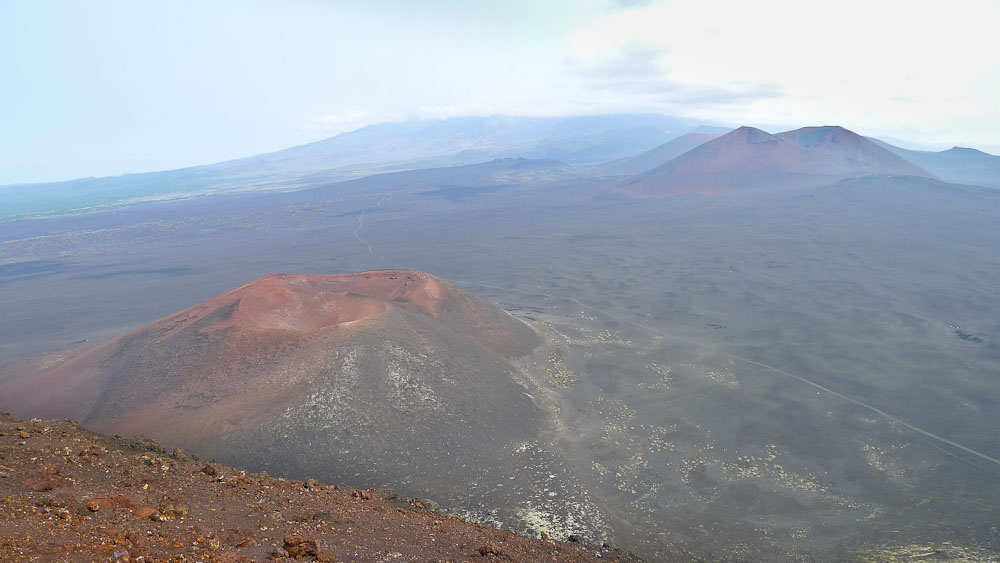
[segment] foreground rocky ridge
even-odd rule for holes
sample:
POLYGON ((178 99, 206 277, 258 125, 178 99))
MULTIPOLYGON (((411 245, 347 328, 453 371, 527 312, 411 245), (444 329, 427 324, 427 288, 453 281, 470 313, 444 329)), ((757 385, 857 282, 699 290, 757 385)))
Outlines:
POLYGON ((222 464, 202 462, 177 450, 169 454, 155 442, 107 437, 84 430, 76 422, 61 420, 18 420, 0 412, 0 559, 7 561, 40 560, 65 561, 286 561, 290 560, 335 561, 637 561, 633 556, 578 540, 569 543, 532 539, 432 512, 429 501, 398 498, 392 491, 375 489, 349 490, 312 481, 292 481, 248 473, 222 464))

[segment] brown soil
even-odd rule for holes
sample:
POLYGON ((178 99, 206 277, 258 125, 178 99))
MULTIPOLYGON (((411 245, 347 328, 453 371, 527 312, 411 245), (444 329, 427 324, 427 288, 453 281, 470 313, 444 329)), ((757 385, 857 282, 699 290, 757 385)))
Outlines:
POLYGON ((294 557, 301 561, 636 561, 635 557, 579 540, 573 544, 531 539, 428 511, 421 500, 395 498, 391 491, 370 489, 350 491, 310 481, 289 481, 247 473, 218 463, 199 461, 178 451, 168 454, 154 442, 110 438, 92 433, 69 421, 20 421, 0 414, 0 561, 290 561, 294 557))

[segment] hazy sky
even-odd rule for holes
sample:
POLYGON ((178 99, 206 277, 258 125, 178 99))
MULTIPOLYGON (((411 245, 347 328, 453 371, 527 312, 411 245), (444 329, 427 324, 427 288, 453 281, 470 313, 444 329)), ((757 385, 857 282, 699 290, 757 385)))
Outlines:
POLYGON ((418 117, 497 114, 538 115, 627 112, 655 112, 765 127, 840 124, 863 134, 895 137, 942 148, 958 144, 1000 154, 1000 0, 913 1, 841 0, 837 2, 763 1, 458 0, 454 1, 214 1, 182 2, 0 0, 0 184, 173 168, 260 153, 324 138, 369 123, 418 117))

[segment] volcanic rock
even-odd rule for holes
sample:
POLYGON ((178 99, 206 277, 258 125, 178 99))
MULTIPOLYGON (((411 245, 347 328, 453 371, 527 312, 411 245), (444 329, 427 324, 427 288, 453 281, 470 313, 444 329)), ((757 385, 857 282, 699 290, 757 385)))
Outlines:
MULTIPOLYGON (((385 560, 384 554, 393 553, 398 561, 466 561, 477 546, 491 545, 518 561, 635 561, 634 557, 613 550, 582 550, 570 545, 526 538, 456 518, 408 510, 399 511, 378 497, 359 504, 346 493, 329 486, 311 493, 295 483, 218 465, 219 473, 241 477, 227 482, 205 479, 198 461, 180 460, 175 471, 162 472, 160 462, 170 459, 154 449, 138 452, 133 441, 94 434, 67 420, 31 421, 34 439, 26 447, 12 448, 14 434, 0 434, 0 449, 10 452, 4 466, 13 476, 0 480, 0 561, 55 561, 82 562, 115 560, 152 561, 265 561, 273 550, 282 554, 277 560, 358 561, 385 560), (89 447, 104 452, 104 456, 76 458, 61 471, 74 477, 59 483, 55 491, 32 491, 23 485, 22 477, 38 471, 38 467, 65 463, 65 450, 69 448, 89 447), (273 521, 262 508, 261 501, 296 512, 292 517, 273 521), (168 492, 184 491, 181 501, 162 498, 168 492), (175 512, 175 517, 164 516, 151 507, 158 505, 175 512), (158 463, 146 465, 141 456, 153 456, 158 463), (327 518, 307 518, 322 511, 327 518), (77 504, 70 498, 93 499, 77 504), (121 491, 128 491, 128 503, 121 491)), ((0 429, 8 431, 19 422, 0 413, 0 429)))
POLYGON ((304 557, 316 557, 320 552, 318 542, 312 538, 305 538, 294 535, 286 535, 283 540, 283 547, 291 558, 298 559, 304 557))

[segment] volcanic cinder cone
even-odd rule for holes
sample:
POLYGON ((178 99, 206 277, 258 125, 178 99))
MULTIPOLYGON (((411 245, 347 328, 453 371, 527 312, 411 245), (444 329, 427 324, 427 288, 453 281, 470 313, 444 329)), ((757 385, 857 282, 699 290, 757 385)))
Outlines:
POLYGON ((252 468, 343 481, 355 476, 367 483, 402 480, 428 486, 462 486, 449 472, 456 465, 502 463, 495 454, 506 444, 535 437, 543 418, 508 359, 529 354, 540 341, 533 329, 481 299, 428 274, 414 271, 388 270, 345 275, 269 275, 105 343, 71 353, 26 360, 0 373, 0 408, 25 417, 70 417, 97 431, 130 436, 144 435, 192 452, 252 468))
POLYGON ((654 196, 687 193, 713 193, 768 189, 796 189, 821 186, 845 179, 877 175, 934 177, 930 173, 851 131, 837 126, 803 128, 774 135, 753 127, 741 127, 727 134, 705 143, 658 167, 623 181, 620 188, 633 195, 654 196))

